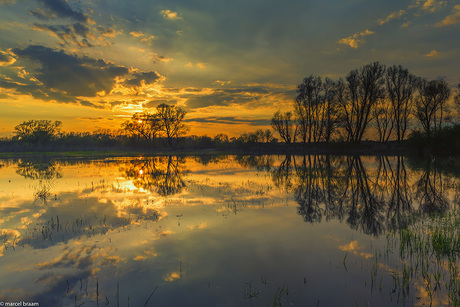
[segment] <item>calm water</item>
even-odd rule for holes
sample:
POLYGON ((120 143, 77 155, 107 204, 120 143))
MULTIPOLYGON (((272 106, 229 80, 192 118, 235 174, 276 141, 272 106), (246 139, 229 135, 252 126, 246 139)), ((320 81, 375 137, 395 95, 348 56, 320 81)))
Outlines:
POLYGON ((42 306, 145 306, 203 306, 346 306, 441 305, 448 304, 446 288, 440 287, 430 298, 423 284, 423 278, 414 276, 406 289, 396 288, 394 276, 403 270, 405 262, 400 257, 394 235, 416 217, 420 219, 437 212, 446 212, 459 203, 459 181, 454 172, 439 170, 435 160, 419 163, 400 157, 255 156, 230 156, 226 157, 140 157, 87 160, 39 159, 0 160, 0 301, 21 301, 38 302, 42 306))

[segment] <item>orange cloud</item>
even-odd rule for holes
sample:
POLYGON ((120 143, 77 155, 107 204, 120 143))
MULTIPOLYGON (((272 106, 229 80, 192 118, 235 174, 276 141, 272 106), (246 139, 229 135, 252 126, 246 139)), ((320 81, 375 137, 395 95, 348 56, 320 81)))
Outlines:
POLYGON ((460 5, 455 5, 453 9, 452 14, 445 17, 445 19, 440 22, 436 24, 436 27, 440 27, 452 25, 460 23, 460 5))
POLYGON ((354 35, 344 38, 339 40, 338 43, 343 44, 349 45, 350 47, 354 49, 358 48, 360 44, 364 43, 364 41, 363 37, 366 36, 373 34, 375 32, 366 29, 364 32, 354 34, 354 35))
POLYGON ((439 52, 435 50, 433 50, 424 56, 429 57, 434 57, 439 55, 439 52))
POLYGON ((183 18, 179 16, 178 13, 170 10, 162 10, 160 12, 165 19, 174 20, 181 19, 183 18))

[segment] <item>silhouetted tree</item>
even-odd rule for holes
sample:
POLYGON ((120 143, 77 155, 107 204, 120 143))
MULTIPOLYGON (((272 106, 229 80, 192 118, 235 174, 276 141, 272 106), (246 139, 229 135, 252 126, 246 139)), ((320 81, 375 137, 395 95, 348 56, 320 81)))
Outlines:
POLYGON ((414 94, 420 79, 408 72, 409 71, 401 66, 392 66, 387 69, 385 77, 387 92, 387 96, 391 107, 391 111, 387 109, 386 113, 390 113, 394 121, 397 142, 399 142, 404 139, 408 124, 409 115, 412 113, 414 94))
POLYGON ((351 142, 360 142, 362 139, 368 125, 372 118, 371 111, 375 105, 384 95, 384 77, 385 67, 377 61, 357 69, 353 70, 347 75, 346 80, 340 79, 337 86, 337 95, 338 103, 340 107, 342 123, 347 133, 347 139, 351 142))
POLYGON ((135 113, 132 118, 122 124, 122 129, 130 135, 135 136, 139 139, 154 140, 162 128, 162 124, 157 114, 152 114, 148 112, 141 113, 135 113))
POLYGON ((372 113, 375 121, 380 142, 384 143, 388 142, 389 138, 390 138, 392 133, 395 126, 395 119, 393 113, 388 111, 388 102, 382 99, 374 106, 372 113))
POLYGON ((323 139, 327 142, 329 142, 337 121, 336 117, 334 82, 327 77, 324 83, 321 78, 312 75, 304 79, 302 83, 298 85, 297 96, 295 100, 294 109, 298 123, 299 133, 303 143, 318 142, 323 139))
POLYGON ((186 126, 182 122, 186 113, 187 112, 180 107, 165 104, 161 104, 157 106, 157 111, 156 115, 160 121, 161 125, 161 130, 167 138, 169 146, 172 146, 172 140, 177 137, 183 135, 187 130, 186 126))
POLYGON ((419 86, 419 94, 416 100, 415 111, 414 115, 418 119, 424 130, 428 139, 430 140, 432 135, 433 129, 435 133, 442 128, 442 124, 447 101, 450 95, 450 90, 446 81, 442 80, 430 80, 432 81, 422 80, 419 86))
POLYGON ((29 121, 25 121, 21 124, 15 126, 14 130, 15 136, 18 140, 33 143, 45 143, 50 141, 54 139, 60 132, 62 124, 60 121, 42 120, 31 120, 29 121))
POLYGON ((288 144, 295 141, 296 129, 294 128, 294 124, 292 118, 292 113, 290 112, 282 113, 278 110, 274 115, 271 121, 271 125, 274 130, 279 133, 280 137, 282 138, 284 142, 288 144))

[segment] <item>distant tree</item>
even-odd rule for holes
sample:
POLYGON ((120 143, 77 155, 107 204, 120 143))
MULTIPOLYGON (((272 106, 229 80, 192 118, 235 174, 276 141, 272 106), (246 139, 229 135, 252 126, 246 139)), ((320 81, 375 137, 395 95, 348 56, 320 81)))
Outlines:
POLYGON ((459 83, 456 88, 454 99, 454 104, 456 108, 458 113, 460 113, 460 83, 459 83))
POLYGON ((15 126, 14 131, 15 136, 18 140, 33 143, 46 143, 56 138, 60 131, 63 122, 58 121, 44 120, 31 120, 29 121, 25 121, 21 124, 15 126))
POLYGON ((390 103, 391 109, 384 112, 387 116, 390 110, 391 116, 394 120, 394 124, 396 136, 396 140, 399 142, 405 138, 405 134, 408 126, 408 122, 409 117, 412 112, 414 95, 417 89, 417 86, 419 82, 419 78, 408 72, 409 71, 401 66, 392 66, 387 69, 385 76, 387 92, 387 96, 390 103))
POLYGON ((156 115, 159 120, 161 124, 161 131, 167 138, 169 146, 172 146, 172 140, 177 137, 183 135, 187 131, 187 127, 182 123, 186 113, 186 111, 179 107, 165 104, 161 104, 157 106, 157 110, 156 115))
POLYGON ((133 114, 132 118, 122 123, 122 129, 130 135, 135 136, 139 139, 154 140, 159 133, 162 126, 159 118, 156 114, 152 114, 148 112, 139 113, 141 112, 133 114))
POLYGON ((442 80, 430 80, 432 81, 422 80, 419 85, 419 94, 416 100, 414 115, 418 119, 424 130, 428 139, 431 139, 432 133, 436 134, 436 132, 442 128, 442 124, 445 114, 446 104, 450 95, 450 89, 446 81, 442 80))
POLYGON ((372 119, 371 112, 375 105, 384 95, 384 80, 385 66, 377 62, 375 62, 364 66, 359 69, 352 70, 347 76, 345 80, 341 79, 337 85, 337 100, 340 108, 342 124, 347 133, 347 140, 350 142, 360 142, 362 139, 369 123, 372 119))
POLYGON ((289 144, 295 141, 296 130, 294 130, 294 123, 292 119, 292 113, 290 112, 281 113, 279 110, 274 115, 271 121, 272 128, 278 133, 285 143, 289 144))
POLYGON ((269 143, 274 141, 274 137, 271 130, 267 129, 263 132, 263 140, 265 143, 269 143))
POLYGON ((228 135, 221 133, 215 136, 213 140, 215 141, 213 142, 223 143, 227 143, 229 142, 229 138, 228 135))

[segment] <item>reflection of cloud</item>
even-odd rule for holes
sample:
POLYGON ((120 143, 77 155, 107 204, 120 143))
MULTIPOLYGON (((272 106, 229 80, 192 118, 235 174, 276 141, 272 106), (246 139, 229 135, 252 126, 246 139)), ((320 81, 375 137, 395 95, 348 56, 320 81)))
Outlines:
POLYGON ((208 224, 204 222, 202 223, 201 223, 198 225, 191 225, 187 227, 191 230, 198 229, 206 229, 208 226, 208 224))
POLYGON ((364 43, 364 41, 363 37, 366 36, 373 34, 374 32, 367 29, 363 32, 354 34, 354 35, 344 38, 339 40, 338 43, 343 44, 351 46, 350 47, 355 49, 359 47, 360 44, 364 43))
POLYGON ((178 272, 172 272, 174 273, 170 273, 166 275, 163 279, 165 280, 163 281, 168 281, 170 282, 180 279, 180 273, 178 272))
POLYGON ((59 256, 50 261, 41 263, 37 263, 36 266, 39 270, 52 269, 63 267, 65 268, 70 267, 74 267, 80 270, 87 270, 94 266, 97 260, 99 266, 116 265, 123 259, 118 256, 110 256, 108 252, 109 251, 101 250, 94 245, 92 246, 83 246, 79 248, 74 249, 66 247, 63 253, 59 256))
POLYGON ((360 250, 364 250, 364 246, 359 244, 357 240, 353 240, 355 241, 352 241, 348 244, 339 246, 339 249, 343 251, 349 252, 359 256, 361 256, 367 259, 373 257, 373 255, 369 253, 365 253, 360 250))
POLYGON ((455 5, 452 11, 452 14, 445 17, 445 19, 435 25, 438 27, 447 26, 451 25, 458 24, 460 23, 460 5, 455 5))

